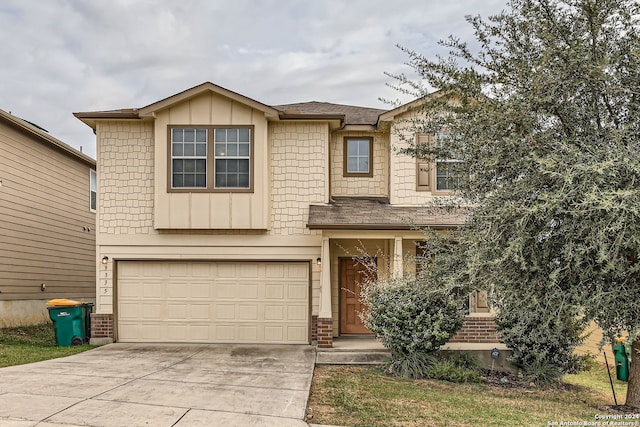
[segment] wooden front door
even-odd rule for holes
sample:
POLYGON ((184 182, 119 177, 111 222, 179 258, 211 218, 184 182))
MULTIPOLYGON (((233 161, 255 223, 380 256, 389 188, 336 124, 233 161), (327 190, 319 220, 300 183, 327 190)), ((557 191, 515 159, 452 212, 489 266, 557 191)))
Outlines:
POLYGON ((373 334, 362 322, 358 314, 367 308, 361 301, 360 296, 361 285, 368 278, 371 273, 367 271, 367 267, 360 261, 352 258, 340 258, 339 262, 340 280, 339 284, 340 290, 340 334, 373 334))

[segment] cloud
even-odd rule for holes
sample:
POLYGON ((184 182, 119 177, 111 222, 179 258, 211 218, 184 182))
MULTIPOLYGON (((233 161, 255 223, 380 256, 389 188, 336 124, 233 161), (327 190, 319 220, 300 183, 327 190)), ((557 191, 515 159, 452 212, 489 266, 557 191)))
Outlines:
POLYGON ((95 138, 90 129, 73 117, 72 112, 144 106, 205 81, 210 81, 265 103, 274 104, 314 100, 386 108, 377 98, 394 98, 399 95, 384 85, 391 81, 384 73, 410 72, 404 54, 396 47, 397 43, 430 56, 438 52, 437 41, 453 33, 470 40, 472 32, 463 19, 466 14, 489 15, 503 9, 503 1, 493 0, 442 3, 410 0, 397 0, 392 3, 378 0, 320 1, 294 0, 216 0, 183 0, 179 2, 155 0, 3 0, 0 4, 0 55, 6 62, 0 69, 0 107, 48 129, 52 135, 95 157, 95 138))

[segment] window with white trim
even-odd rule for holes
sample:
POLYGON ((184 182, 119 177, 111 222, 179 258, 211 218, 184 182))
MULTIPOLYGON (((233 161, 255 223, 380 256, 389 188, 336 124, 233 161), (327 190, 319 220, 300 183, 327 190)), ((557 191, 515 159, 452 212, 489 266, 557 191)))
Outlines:
POLYGON ((94 170, 90 170, 90 211, 92 212, 96 212, 97 206, 97 178, 96 171, 94 170))

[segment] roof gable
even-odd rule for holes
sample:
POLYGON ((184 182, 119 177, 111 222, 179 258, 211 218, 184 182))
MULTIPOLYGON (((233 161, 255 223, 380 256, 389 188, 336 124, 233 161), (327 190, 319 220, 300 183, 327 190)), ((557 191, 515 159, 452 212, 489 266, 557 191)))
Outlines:
POLYGON ((386 111, 381 109, 354 106, 350 105, 336 104, 323 102, 312 101, 308 102, 279 105, 273 107, 286 115, 297 114, 301 116, 307 115, 330 116, 340 116, 344 117, 344 125, 376 125, 379 115, 386 111))
POLYGON ((278 111, 272 107, 209 82, 198 85, 174 95, 141 108, 137 111, 139 118, 152 116, 157 112, 166 109, 200 95, 210 92, 226 97, 257 110, 261 111, 268 117, 278 117, 278 111))

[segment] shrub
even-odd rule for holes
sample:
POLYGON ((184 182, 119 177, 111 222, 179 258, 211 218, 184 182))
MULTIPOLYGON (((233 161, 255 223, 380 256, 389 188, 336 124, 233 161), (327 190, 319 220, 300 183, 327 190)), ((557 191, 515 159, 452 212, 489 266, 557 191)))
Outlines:
POLYGON ((525 371, 530 380, 539 385, 545 385, 557 380, 566 373, 579 372, 584 364, 580 356, 574 353, 575 348, 583 342, 583 333, 586 326, 577 309, 554 301, 548 294, 546 299, 523 292, 519 295, 504 294, 498 299, 496 321, 502 342, 514 351, 510 360, 525 371))
POLYGON ((425 375, 433 360, 429 355, 437 350, 457 332, 463 323, 463 312, 459 298, 444 288, 437 288, 411 278, 399 278, 383 282, 371 283, 363 289, 362 297, 369 310, 362 315, 365 325, 376 334, 381 343, 391 352, 392 360, 390 368, 397 376, 417 378, 425 375))

